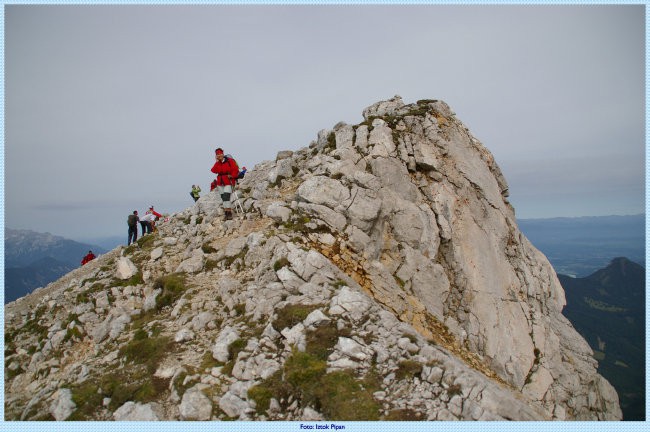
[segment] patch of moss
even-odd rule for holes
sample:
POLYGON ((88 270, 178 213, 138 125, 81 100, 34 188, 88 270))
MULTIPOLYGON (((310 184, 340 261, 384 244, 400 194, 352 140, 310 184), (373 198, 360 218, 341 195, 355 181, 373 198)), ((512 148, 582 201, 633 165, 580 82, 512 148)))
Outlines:
POLYGON ((67 341, 72 339, 75 340, 80 340, 84 337, 80 331, 78 326, 74 326, 76 327, 69 328, 66 333, 65 338, 64 336, 63 342, 67 342, 67 341))
POLYGON ((48 328, 44 326, 39 323, 40 318, 36 317, 26 322, 20 330, 22 332, 26 332, 34 334, 39 340, 43 340, 47 338, 48 332, 48 328))
POLYGON ((74 313, 69 313, 63 325, 65 327, 67 327, 70 323, 75 322, 79 324, 81 324, 79 320, 79 318, 78 314, 74 313))
POLYGON ((280 270, 282 268, 286 266, 289 266, 290 264, 289 260, 285 257, 282 257, 275 262, 273 267, 276 272, 280 270))
POLYGON ((247 343, 245 340, 240 338, 232 342, 228 347, 229 359, 223 366, 220 372, 225 375, 231 375, 239 353, 246 347, 247 343))
POLYGON ((285 375, 285 379, 297 392, 302 402, 303 406, 312 405, 316 405, 317 399, 316 391, 320 385, 320 381, 326 373, 327 367, 327 362, 316 357, 308 353, 294 350, 292 356, 287 359, 284 367, 285 375))
POLYGON ((89 287, 86 291, 87 293, 92 294, 103 290, 107 288, 106 287, 104 284, 98 282, 89 287))
POLYGON ((216 253, 217 251, 217 249, 216 249, 208 243, 204 243, 201 248, 202 250, 205 254, 216 253))
POLYGON ((290 394, 297 398, 301 407, 311 406, 323 413, 326 418, 336 420, 379 420, 380 404, 372 398, 372 393, 379 388, 378 382, 375 377, 360 379, 355 377, 353 371, 341 371, 326 373, 327 365, 325 361, 307 352, 302 353, 295 350, 285 364, 284 368, 248 391, 249 398, 255 401, 257 414, 262 414, 268 410, 271 398, 279 400, 282 408, 286 408, 290 394))
POLYGON ((170 350, 173 343, 168 337, 162 336, 157 336, 149 337, 148 333, 143 329, 138 329, 134 334, 133 339, 119 350, 119 355, 127 360, 127 362, 146 366, 150 373, 155 372, 157 365, 167 354, 170 350))
POLYGON ((416 361, 410 360, 404 360, 399 363, 398 368, 396 372, 396 379, 399 380, 407 378, 416 377, 420 376, 423 368, 422 364, 416 361))
POLYGON ((204 265, 204 270, 206 271, 210 271, 216 268, 218 268, 220 262, 215 260, 209 259, 207 259, 204 265))
POLYGON ((248 398, 254 400, 256 404, 256 412, 260 415, 265 413, 269 409, 270 405, 270 400, 274 397, 274 393, 271 386, 256 385, 252 387, 248 390, 248 398))
POLYGON ((368 421, 379 420, 379 414, 381 406, 372 396, 371 389, 364 387, 361 381, 355 378, 353 372, 347 371, 337 371, 326 374, 320 381, 315 393, 322 413, 326 418, 344 421, 368 421))
POLYGON ((76 303, 90 303, 92 300, 88 293, 87 292, 78 293, 75 299, 76 303))
POLYGON ((417 342, 417 339, 415 335, 408 333, 404 333, 403 332, 402 337, 409 339, 410 342, 414 344, 418 343, 417 342))
POLYGON ((307 332, 307 352, 322 360, 327 360, 328 356, 333 352, 333 348, 338 343, 338 338, 341 334, 338 329, 336 324, 333 320, 326 324, 318 327, 313 330, 307 332))
POLYGON ((246 309, 246 305, 242 303, 235 305, 233 308, 237 316, 243 316, 245 313, 246 309))
POLYGON ((211 369, 211 368, 219 366, 220 364, 213 356, 211 351, 207 351, 202 355, 202 360, 200 366, 201 370, 211 369))
POLYGON ((314 305, 289 304, 276 311, 277 317, 271 325, 277 330, 280 331, 286 328, 291 328, 305 319, 311 312, 318 307, 314 305))
POLYGON ((461 386, 457 384, 454 384, 448 387, 447 390, 447 394, 452 397, 456 395, 461 395, 462 393, 462 388, 461 386))
POLYGON ((54 421, 56 420, 49 411, 47 405, 45 401, 40 401, 33 405, 29 409, 26 414, 25 413, 23 418, 22 414, 20 420, 39 421, 54 421))
POLYGON ((159 310, 166 306, 171 306, 179 298, 180 298, 187 288, 185 284, 186 278, 184 273, 173 273, 157 279, 154 284, 154 289, 162 289, 162 291, 156 298, 156 309, 159 310))
POLYGON ((240 259, 243 261, 245 257, 248 252, 248 245, 246 245, 237 255, 229 257, 223 257, 221 261, 225 262, 225 267, 227 268, 231 266, 236 260, 240 259))
POLYGON ((250 388, 248 392, 249 397, 256 402, 256 412, 260 414, 264 413, 269 407, 271 398, 274 398, 279 401, 282 408, 287 408, 289 396, 293 395, 294 389, 284 378, 284 370, 279 370, 261 383, 250 388))
POLYGON ((80 286, 84 286, 84 285, 92 283, 97 281, 98 279, 96 277, 93 277, 85 279, 80 283, 80 286))
POLYGON ((246 347, 247 343, 247 341, 243 339, 239 338, 231 343, 228 347, 229 358, 235 360, 237 359, 237 355, 246 347))
POLYGON ((285 230, 298 232, 303 233, 311 232, 310 230, 306 225, 311 222, 311 218, 306 215, 295 215, 287 221, 282 224, 285 230))
POLYGON ((143 276, 141 272, 137 272, 137 273, 128 279, 122 280, 118 279, 114 279, 113 284, 115 286, 119 286, 123 287, 128 286, 135 286, 139 285, 144 284, 144 281, 143 276))
POLYGON ((142 249, 145 249, 149 250, 153 248, 153 246, 155 238, 155 234, 151 233, 153 234, 148 234, 140 237, 136 242, 138 246, 142 249))
POLYGON ((327 143, 325 147, 324 148, 324 152, 332 151, 332 150, 336 149, 336 137, 334 132, 330 132, 328 135, 327 139, 327 143))
POLYGON ((21 367, 19 367, 15 369, 10 369, 6 368, 5 370, 6 372, 5 376, 7 380, 11 381, 12 380, 17 376, 25 372, 21 367))
POLYGON ((231 375, 235 364, 235 359, 231 359, 225 363, 222 367, 221 372, 222 374, 227 376, 231 375))
POLYGON ((6 346, 12 344, 16 338, 16 334, 17 333, 8 331, 8 329, 5 329, 5 338, 4 336, 6 346))
POLYGON ((67 420, 75 421, 86 420, 92 419, 98 408, 102 406, 104 396, 101 391, 97 383, 93 380, 87 380, 82 383, 71 388, 72 400, 75 404, 77 408, 67 420))
MULTIPOLYGON (((114 410, 118 408, 128 401, 132 401, 144 403, 156 400, 159 396, 167 391, 169 383, 169 379, 162 379, 154 377, 150 371, 144 367, 138 367, 103 376, 98 380, 97 393, 101 399, 97 399, 93 397, 84 404, 90 409, 94 407, 96 411, 102 405, 99 404, 106 397, 111 399, 109 409, 114 410)), ((73 401, 75 392, 73 390, 73 401)))

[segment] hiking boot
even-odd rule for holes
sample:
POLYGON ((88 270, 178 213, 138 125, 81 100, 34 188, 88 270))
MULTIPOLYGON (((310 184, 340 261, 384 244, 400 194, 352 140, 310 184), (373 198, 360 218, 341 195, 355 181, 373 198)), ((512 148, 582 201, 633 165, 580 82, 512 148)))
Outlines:
POLYGON ((232 211, 230 210, 225 210, 224 219, 225 221, 234 219, 233 218, 232 211))

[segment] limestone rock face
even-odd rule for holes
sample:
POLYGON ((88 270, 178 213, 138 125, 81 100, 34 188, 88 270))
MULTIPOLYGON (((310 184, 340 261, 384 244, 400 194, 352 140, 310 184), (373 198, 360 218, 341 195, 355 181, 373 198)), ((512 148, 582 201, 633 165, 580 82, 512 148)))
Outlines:
POLYGON ((561 314, 565 295, 548 260, 520 233, 508 195, 508 185, 491 154, 442 101, 424 100, 408 105, 398 96, 363 109, 364 122, 354 126, 342 122, 321 131, 307 149, 279 152, 276 160, 259 163, 238 185, 239 202, 246 212, 223 222, 220 197, 214 192, 203 195, 196 204, 160 223, 152 239, 127 249, 119 248, 34 293, 5 306, 5 411, 7 420, 85 419, 92 420, 377 420, 386 419, 461 420, 621 420, 618 397, 612 386, 596 372, 597 364, 589 347, 561 314), (334 403, 319 389, 344 376, 355 391, 334 403), (301 382, 298 371, 310 373, 311 386, 301 382), (362 399, 366 402, 347 412, 345 407, 362 399))
POLYGON ((209 420, 212 412, 212 403, 208 397, 201 392, 199 387, 195 386, 184 393, 180 407, 180 415, 182 420, 209 420))
POLYGON ((145 404, 136 403, 129 401, 116 410, 113 416, 115 421, 159 421, 160 419, 156 411, 160 410, 155 403, 145 404))
POLYGON ((72 400, 72 392, 68 389, 63 388, 56 391, 52 397, 53 401, 50 408, 50 411, 53 417, 58 421, 66 420, 76 409, 76 404, 72 400))
POLYGON ((126 257, 120 257, 117 263, 115 274, 116 277, 123 280, 129 279, 137 273, 137 269, 133 263, 126 257))

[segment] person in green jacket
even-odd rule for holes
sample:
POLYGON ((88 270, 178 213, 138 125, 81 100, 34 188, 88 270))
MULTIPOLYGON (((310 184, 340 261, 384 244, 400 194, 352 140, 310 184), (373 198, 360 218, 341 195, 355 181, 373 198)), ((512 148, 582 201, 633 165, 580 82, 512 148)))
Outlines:
POLYGON ((199 194, 201 191, 200 187, 197 185, 192 185, 192 189, 190 193, 195 202, 199 199, 199 194))

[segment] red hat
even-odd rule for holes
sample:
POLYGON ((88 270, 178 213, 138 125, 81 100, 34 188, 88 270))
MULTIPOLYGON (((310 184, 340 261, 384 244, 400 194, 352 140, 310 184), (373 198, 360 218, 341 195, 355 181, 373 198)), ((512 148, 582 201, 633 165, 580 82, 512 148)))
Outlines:
POLYGON ((224 154, 223 150, 220 148, 219 148, 215 150, 215 153, 218 154, 224 154))

